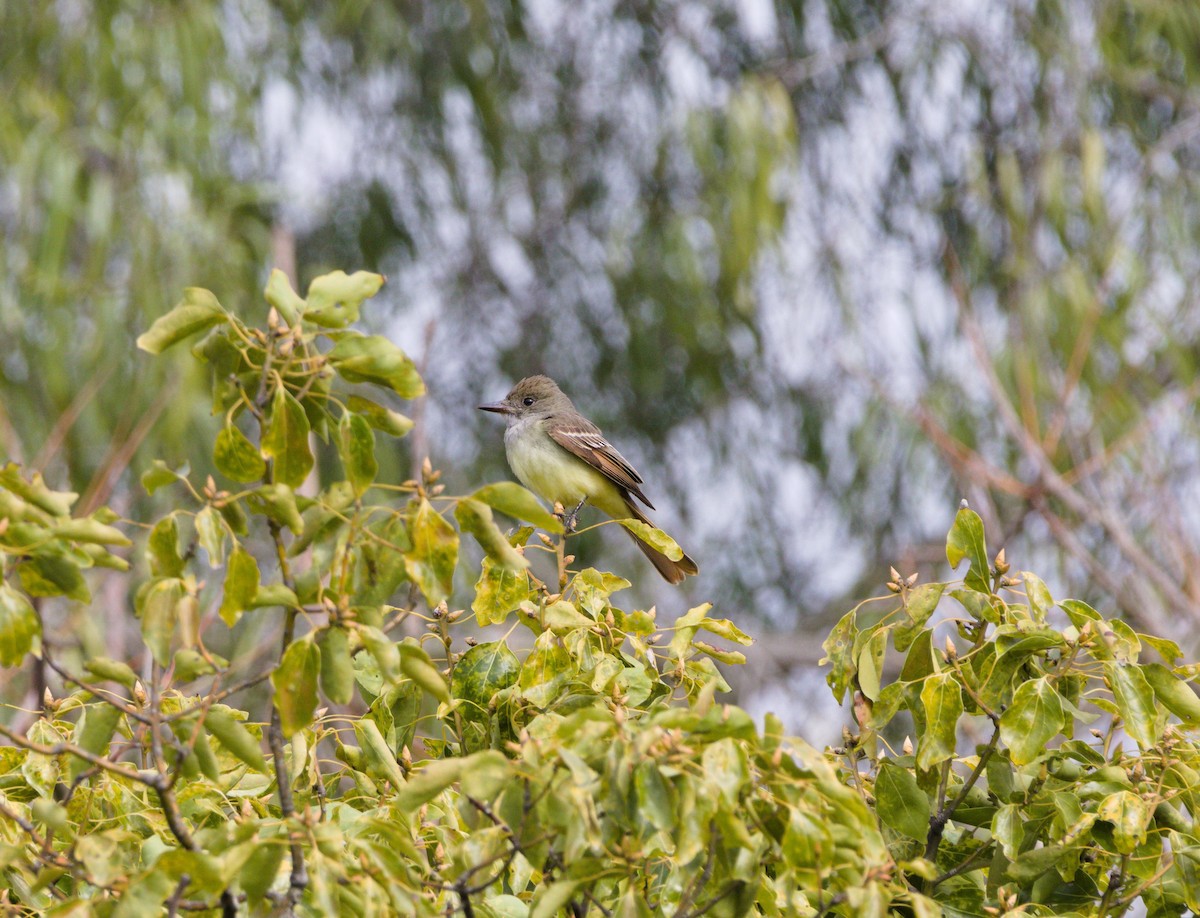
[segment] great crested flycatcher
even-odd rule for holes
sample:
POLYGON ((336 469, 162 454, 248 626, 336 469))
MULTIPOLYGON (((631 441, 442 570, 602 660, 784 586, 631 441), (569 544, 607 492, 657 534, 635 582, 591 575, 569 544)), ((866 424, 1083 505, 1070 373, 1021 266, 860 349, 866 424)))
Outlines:
MULTIPOLYGON (((504 438, 508 463, 520 482, 542 497, 565 508, 568 531, 573 527, 576 513, 586 501, 614 519, 632 518, 653 525, 633 501, 634 497, 653 509, 640 487, 644 480, 605 438, 598 427, 581 415, 552 379, 538 374, 519 381, 501 402, 478 406, 483 410, 505 415, 507 426, 504 438)), ((630 532, 635 543, 667 581, 677 585, 686 575, 699 573, 696 563, 685 554, 676 562, 630 532)))

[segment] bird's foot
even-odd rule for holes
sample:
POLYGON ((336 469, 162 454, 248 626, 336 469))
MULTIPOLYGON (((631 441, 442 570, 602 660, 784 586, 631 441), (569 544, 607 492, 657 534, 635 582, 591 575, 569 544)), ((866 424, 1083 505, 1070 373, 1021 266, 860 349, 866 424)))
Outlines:
POLYGON ((565 513, 562 518, 566 535, 567 534, 574 532, 577 525, 577 516, 587 499, 583 498, 569 513, 565 513))

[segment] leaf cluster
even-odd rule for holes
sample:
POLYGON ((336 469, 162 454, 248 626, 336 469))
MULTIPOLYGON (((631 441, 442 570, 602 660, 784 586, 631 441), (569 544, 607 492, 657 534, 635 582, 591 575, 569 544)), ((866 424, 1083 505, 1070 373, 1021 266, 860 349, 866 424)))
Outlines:
POLYGON ((318 277, 302 299, 278 271, 268 281, 266 327, 251 326, 196 288, 137 340, 151 354, 201 335, 191 353, 211 369, 213 411, 224 418, 212 448, 220 480, 193 481, 187 469, 154 464, 142 484, 176 496, 171 511, 143 527, 147 577, 132 593, 146 651, 142 662, 88 658, 78 673, 62 663, 71 638, 44 633, 45 603, 89 603, 88 580, 97 565, 126 571, 127 522, 107 510, 72 518, 73 499, 11 465, 0 471, 0 667, 33 666, 54 683, 38 715, 0 725, 0 866, 9 907, 23 914, 157 915, 163 913, 527 916, 580 915, 950 915, 1019 908, 1034 914, 1120 915, 1139 900, 1155 916, 1195 909, 1195 791, 1200 753, 1187 731, 1200 714, 1179 649, 1072 600, 1055 601, 1035 574, 1010 575, 1002 553, 990 562, 979 516, 961 510, 946 543, 950 566, 968 562, 962 581, 919 585, 895 573, 888 595, 849 611, 825 643, 834 695, 853 695, 857 727, 839 748, 820 751, 716 698, 729 688, 717 664, 741 664, 749 636, 703 604, 669 622, 617 599, 630 581, 589 567, 573 568, 560 521, 515 483, 447 496, 433 468, 400 485, 377 481, 376 435, 403 436, 412 425, 394 404, 424 391, 412 362, 388 340, 349 328, 384 279, 365 272, 318 277), (278 650, 227 661, 209 648, 248 617, 270 617, 281 632, 278 650), (461 548, 465 532, 483 549, 468 604, 456 605, 456 571, 476 567, 461 548), (529 562, 539 551, 556 563, 558 579, 539 580, 529 562), (915 740, 890 753, 886 741, 903 719, 915 740), (272 696, 263 710, 248 689, 267 683, 272 696), (503 529, 497 513, 522 524, 503 529))

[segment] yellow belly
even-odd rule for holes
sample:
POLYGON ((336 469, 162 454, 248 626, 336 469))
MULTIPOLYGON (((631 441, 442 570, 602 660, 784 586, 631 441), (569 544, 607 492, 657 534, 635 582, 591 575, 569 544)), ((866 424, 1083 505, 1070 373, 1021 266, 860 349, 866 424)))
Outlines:
POLYGON ((626 516, 625 502, 618 486, 605 476, 582 460, 560 447, 541 430, 522 429, 518 426, 510 429, 505 436, 506 454, 510 467, 522 484, 552 504, 559 501, 568 512, 584 500, 611 516, 619 518, 626 516))

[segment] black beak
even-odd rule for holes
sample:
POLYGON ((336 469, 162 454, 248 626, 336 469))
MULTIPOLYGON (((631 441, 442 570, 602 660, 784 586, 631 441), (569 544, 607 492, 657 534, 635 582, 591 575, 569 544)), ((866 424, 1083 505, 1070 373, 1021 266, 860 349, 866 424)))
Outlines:
POLYGON ((506 415, 510 415, 515 413, 515 409, 506 402, 501 402, 491 403, 478 406, 479 410, 481 410, 506 415))

